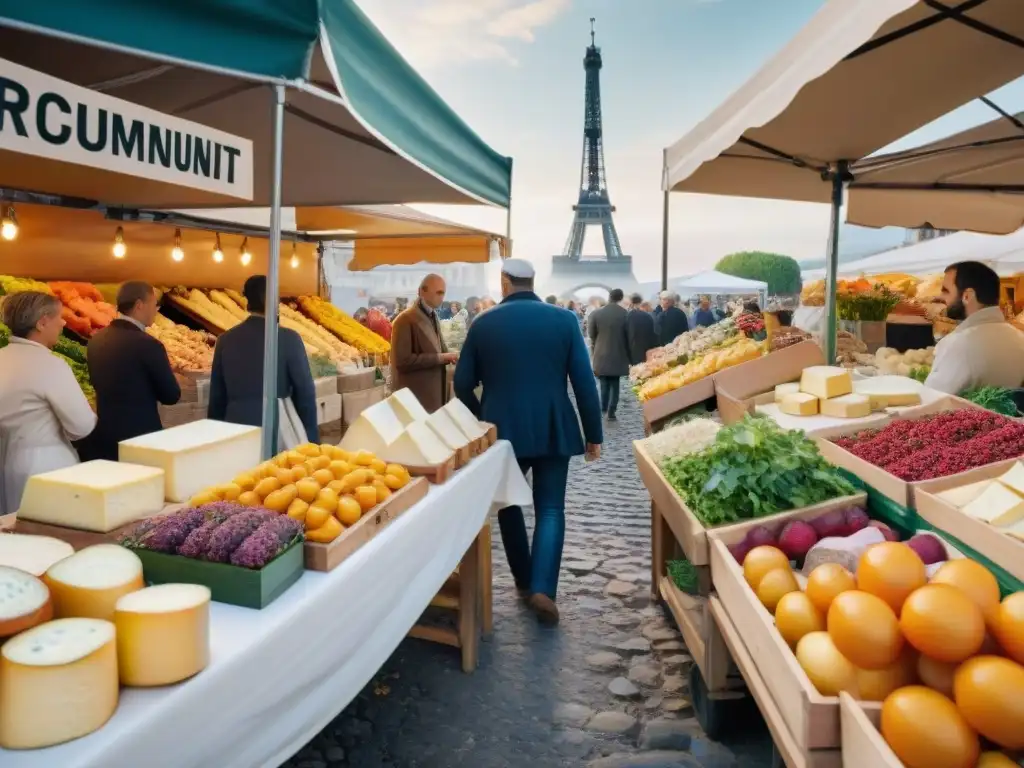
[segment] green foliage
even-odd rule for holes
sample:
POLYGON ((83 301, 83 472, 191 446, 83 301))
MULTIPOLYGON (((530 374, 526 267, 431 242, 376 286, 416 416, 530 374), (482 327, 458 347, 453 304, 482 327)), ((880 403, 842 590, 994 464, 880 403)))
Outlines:
POLYGON ((326 355, 318 354, 314 354, 309 357, 309 365, 313 379, 332 377, 340 375, 336 366, 326 355))
POLYGON ((683 592, 689 594, 697 594, 699 587, 699 577, 696 568, 687 559, 667 560, 666 567, 669 576, 677 588, 683 592))
POLYGON ((1007 416, 1015 417, 1019 414, 1011 390, 1005 388, 988 386, 962 391, 959 396, 985 409, 1007 416))
POLYGON ((742 278, 762 281, 768 283, 768 293, 777 295, 796 294, 800 292, 802 283, 800 274, 801 270, 797 261, 787 256, 766 252, 750 251, 734 253, 721 259, 714 269, 720 272, 742 278))

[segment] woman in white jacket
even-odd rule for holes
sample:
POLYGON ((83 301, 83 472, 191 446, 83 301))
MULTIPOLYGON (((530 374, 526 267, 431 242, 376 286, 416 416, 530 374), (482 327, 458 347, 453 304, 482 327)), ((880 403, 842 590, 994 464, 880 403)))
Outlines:
POLYGON ((3 304, 2 319, 11 332, 10 343, 0 352, 0 515, 17 512, 28 476, 74 465, 79 459, 70 441, 85 438, 96 426, 96 418, 67 363, 51 352, 64 326, 59 299, 41 292, 23 292, 7 296, 3 304))

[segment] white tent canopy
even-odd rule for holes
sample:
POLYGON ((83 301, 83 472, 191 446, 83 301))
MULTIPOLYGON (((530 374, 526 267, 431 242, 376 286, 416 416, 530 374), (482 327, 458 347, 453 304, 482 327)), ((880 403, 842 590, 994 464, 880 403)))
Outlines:
POLYGON ((685 278, 671 284, 672 289, 681 295, 700 293, 732 295, 762 293, 767 291, 768 286, 766 282, 741 278, 712 270, 685 278))

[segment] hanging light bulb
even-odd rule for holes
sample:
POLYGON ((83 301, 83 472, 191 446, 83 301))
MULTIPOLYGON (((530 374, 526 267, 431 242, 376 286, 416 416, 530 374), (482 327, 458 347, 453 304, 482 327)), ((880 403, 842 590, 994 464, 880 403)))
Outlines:
POLYGON ((244 238, 241 248, 240 261, 243 266, 248 266, 252 260, 252 255, 248 247, 248 242, 247 238, 244 238))
POLYGON ((296 251, 296 245, 293 241, 292 246, 292 253, 290 261, 290 266, 294 269, 298 268, 299 264, 299 258, 296 251))
POLYGON ((172 248, 171 255, 172 260, 176 262, 181 262, 184 258, 184 253, 181 247, 181 234, 180 229, 176 229, 174 236, 174 247, 172 248))
POLYGON ((17 237, 18 231, 18 226, 14 207, 11 204, 7 209, 0 221, 0 237, 7 241, 12 241, 17 237))
POLYGON ((122 226, 118 226, 115 233, 113 249, 113 254, 115 258, 120 259, 125 257, 126 253, 126 245, 124 239, 124 234, 122 226))
POLYGON ((215 247, 212 254, 212 257, 215 263, 222 263, 224 259, 224 255, 221 247, 220 236, 217 232, 215 242, 215 247))

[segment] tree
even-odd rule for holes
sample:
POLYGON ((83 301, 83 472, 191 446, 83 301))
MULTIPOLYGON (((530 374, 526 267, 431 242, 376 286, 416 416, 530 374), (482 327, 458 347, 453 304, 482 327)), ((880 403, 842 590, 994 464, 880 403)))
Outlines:
POLYGON ((802 283, 800 265, 792 258, 784 255, 757 251, 732 253, 722 258, 715 267, 717 271, 737 277, 766 282, 768 286, 768 293, 778 295, 796 294, 800 292, 802 283))

